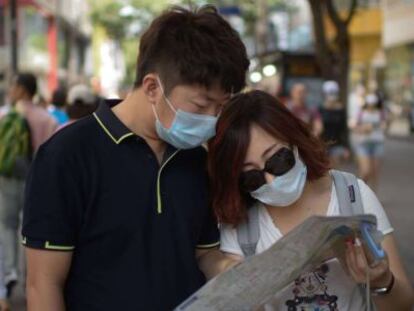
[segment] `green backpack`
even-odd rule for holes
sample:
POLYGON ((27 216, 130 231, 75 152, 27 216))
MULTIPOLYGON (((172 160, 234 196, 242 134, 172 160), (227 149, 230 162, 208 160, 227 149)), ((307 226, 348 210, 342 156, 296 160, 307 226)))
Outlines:
POLYGON ((0 176, 10 177, 19 179, 23 179, 25 178, 29 168, 32 156, 32 150, 30 128, 26 119, 14 109, 13 109, 5 115, 0 121, 0 176))

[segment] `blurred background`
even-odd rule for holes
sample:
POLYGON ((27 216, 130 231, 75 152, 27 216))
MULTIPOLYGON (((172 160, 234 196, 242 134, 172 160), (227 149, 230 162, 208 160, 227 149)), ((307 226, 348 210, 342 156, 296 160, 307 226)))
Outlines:
MULTIPOLYGON (((219 0, 215 1, 109 0, 0 0, 0 106, 9 104, 8 91, 13 75, 21 71, 29 71, 35 74, 39 83, 38 101, 50 102, 53 92, 59 88, 67 88, 80 83, 88 86, 96 96, 125 98, 134 80, 136 60, 140 37, 154 17, 171 5, 193 7, 208 4, 216 5, 221 13, 240 34, 247 48, 251 63, 247 79, 249 87, 265 90, 288 104, 296 95, 301 97, 307 109, 318 110, 323 107, 328 95, 333 92, 345 111, 348 126, 343 127, 344 144, 350 151, 337 166, 358 173, 357 158, 352 150, 353 136, 352 118, 355 118, 355 107, 366 105, 366 95, 375 94, 386 117, 384 149, 376 191, 394 226, 401 253, 410 276, 414 283, 414 259, 412 222, 414 218, 414 137, 414 0, 219 0), (291 94, 297 84, 306 90, 301 94, 291 94), (329 89, 325 81, 335 81, 336 86, 329 89)), ((13 294, 13 310, 24 310, 24 296, 21 288, 13 294)))

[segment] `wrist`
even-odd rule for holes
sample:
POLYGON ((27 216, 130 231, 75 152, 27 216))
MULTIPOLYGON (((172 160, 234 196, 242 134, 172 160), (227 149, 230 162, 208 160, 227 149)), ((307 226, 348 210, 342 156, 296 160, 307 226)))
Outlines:
POLYGON ((388 287, 392 281, 393 275, 390 269, 387 269, 387 270, 383 275, 376 279, 371 281, 370 284, 371 288, 381 288, 388 287))
MULTIPOLYGON (((394 276, 390 270, 390 274, 388 282, 386 285, 379 285, 382 284, 378 282, 375 282, 371 288, 371 294, 375 296, 380 296, 388 294, 392 289, 394 285, 395 280, 394 276), (378 284, 379 286, 376 285, 378 284)), ((385 283, 381 283, 383 284, 385 284, 385 283)))

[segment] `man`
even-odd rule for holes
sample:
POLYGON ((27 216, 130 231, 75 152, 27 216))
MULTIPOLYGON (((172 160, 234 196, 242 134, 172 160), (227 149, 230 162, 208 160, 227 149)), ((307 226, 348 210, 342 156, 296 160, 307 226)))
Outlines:
POLYGON ((44 109, 37 106, 33 103, 33 98, 37 91, 37 84, 35 76, 30 73, 19 73, 13 82, 10 89, 9 95, 12 106, 8 112, 4 114, 0 121, 0 157, 1 161, 0 180, 0 242, 3 246, 5 280, 9 293, 17 281, 18 245, 18 232, 20 213, 23 206, 23 192, 25 175, 29 163, 23 167, 17 165, 17 159, 13 157, 13 152, 20 149, 20 144, 25 140, 17 134, 20 133, 25 136, 30 149, 30 155, 36 152, 40 145, 46 141, 56 130, 57 125, 44 109), (7 162, 15 162, 11 171, 3 170, 7 162), (27 132, 16 130, 20 129, 27 124, 27 132))
POLYGON ((297 83, 292 86, 290 93, 290 98, 287 105, 294 115, 306 123, 310 126, 314 135, 320 136, 323 131, 323 125, 321 117, 319 113, 316 109, 310 109, 306 104, 306 94, 307 90, 305 85, 301 83, 297 83))
POLYGON ((69 118, 65 110, 66 104, 67 94, 66 89, 65 89, 61 87, 54 91, 52 97, 51 104, 48 108, 48 111, 51 116, 54 117, 59 126, 63 125, 64 124, 69 121, 69 118))
POLYGON ((232 92, 238 92, 245 86, 245 75, 249 64, 244 47, 238 35, 212 7, 204 7, 194 13, 177 7, 156 18, 141 39, 137 66, 135 88, 123 102, 105 101, 95 113, 61 130, 39 150, 28 179, 23 232, 28 268, 27 290, 29 311, 92 310, 171 310, 205 283, 205 278, 217 273, 216 259, 220 256, 216 250, 219 242, 217 226, 208 205, 206 162, 206 152, 200 145, 214 135, 216 118, 232 92))

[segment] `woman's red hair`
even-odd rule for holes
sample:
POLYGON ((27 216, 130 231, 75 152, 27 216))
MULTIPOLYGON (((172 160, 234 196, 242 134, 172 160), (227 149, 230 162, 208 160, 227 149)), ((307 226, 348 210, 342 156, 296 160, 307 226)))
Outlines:
POLYGON ((308 177, 309 182, 318 179, 325 175, 329 169, 329 159, 326 152, 326 145, 312 134, 308 126, 296 117, 282 104, 276 98, 262 91, 252 91, 247 93, 236 95, 225 107, 218 122, 216 137, 209 142, 209 171, 211 179, 212 201, 213 208, 220 222, 229 224, 238 225, 244 220, 247 214, 247 209, 253 200, 249 195, 241 191, 239 182, 250 140, 250 129, 252 124, 256 124, 276 138, 298 148, 301 157, 307 167, 308 177))

